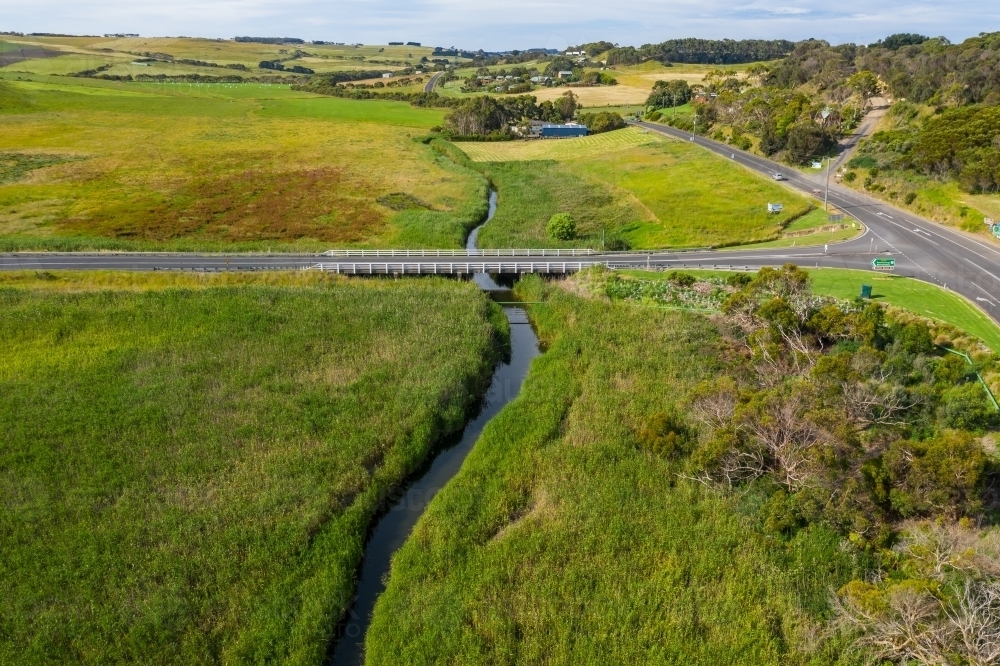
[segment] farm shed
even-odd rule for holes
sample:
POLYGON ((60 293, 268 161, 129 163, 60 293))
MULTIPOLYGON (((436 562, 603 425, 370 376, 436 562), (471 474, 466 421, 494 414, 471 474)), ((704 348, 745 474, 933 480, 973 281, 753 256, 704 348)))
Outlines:
POLYGON ((559 124, 549 123, 543 123, 540 129, 540 136, 543 138, 565 138, 587 136, 589 131, 586 126, 576 123, 559 124))

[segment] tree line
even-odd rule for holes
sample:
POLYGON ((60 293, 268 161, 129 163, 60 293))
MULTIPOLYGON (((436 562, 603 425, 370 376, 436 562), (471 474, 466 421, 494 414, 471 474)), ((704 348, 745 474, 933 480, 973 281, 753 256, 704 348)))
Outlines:
POLYGON ((710 40, 689 38, 669 40, 655 44, 645 44, 638 48, 627 46, 608 49, 607 65, 632 65, 651 60, 663 63, 720 64, 735 64, 773 60, 787 56, 792 52, 795 44, 786 40, 710 40))

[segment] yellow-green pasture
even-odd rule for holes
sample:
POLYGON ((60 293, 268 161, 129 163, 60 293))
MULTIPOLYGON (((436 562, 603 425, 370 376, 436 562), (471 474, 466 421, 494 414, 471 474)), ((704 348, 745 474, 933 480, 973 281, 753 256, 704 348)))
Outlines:
POLYGON ((8 162, 23 164, 43 156, 53 163, 0 186, 0 245, 9 249, 72 249, 95 248, 148 249, 322 249, 339 245, 370 246, 457 247, 485 211, 485 183, 478 173, 457 165, 413 139, 443 121, 443 110, 414 108, 405 103, 335 99, 291 91, 285 86, 260 84, 125 83, 54 76, 32 76, 34 80, 1 82, 0 99, 5 99, 0 151, 8 162))
POLYGON ((721 246, 777 239, 785 224, 809 211, 809 201, 761 176, 748 171, 698 147, 631 128, 583 138, 499 143, 462 143, 459 147, 481 166, 500 192, 498 213, 479 235, 485 246, 557 246, 561 244, 596 247, 614 237, 637 249, 673 247, 721 246), (544 228, 552 213, 567 212, 578 218, 577 239, 561 243, 548 237, 544 228), (784 203, 785 210, 779 215, 768 215, 767 203, 784 203))

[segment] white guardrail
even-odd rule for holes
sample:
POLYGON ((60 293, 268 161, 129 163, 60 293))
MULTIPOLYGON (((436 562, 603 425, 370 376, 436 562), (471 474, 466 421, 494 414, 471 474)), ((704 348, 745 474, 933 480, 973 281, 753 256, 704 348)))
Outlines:
POLYGON ((322 262, 311 265, 310 269, 352 275, 388 275, 395 274, 418 275, 439 275, 485 273, 496 274, 535 273, 558 274, 573 273, 604 262, 431 262, 424 263, 415 262, 322 262))
POLYGON ((599 253, 591 249, 476 249, 472 250, 462 249, 392 250, 333 249, 326 251, 323 255, 333 257, 391 257, 500 257, 565 257, 591 256, 599 253))

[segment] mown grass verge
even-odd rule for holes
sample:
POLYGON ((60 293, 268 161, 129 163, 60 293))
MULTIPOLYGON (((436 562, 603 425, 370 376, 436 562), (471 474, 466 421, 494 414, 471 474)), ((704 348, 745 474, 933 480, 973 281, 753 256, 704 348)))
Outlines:
POLYGON ((349 600, 368 525, 377 509, 445 434, 458 430, 488 380, 506 331, 503 315, 472 285, 442 280, 356 281, 301 274, 194 276, 173 275, 4 273, 0 278, 0 426, 0 591, 0 663, 321 663, 336 622, 349 600))
MULTIPOLYGON (((548 351, 535 362, 519 396, 489 424, 458 475, 436 497, 395 559, 387 590, 378 602, 366 644, 369 664, 584 663, 783 664, 810 663, 802 654, 816 620, 826 611, 829 589, 856 576, 861 564, 839 546, 839 536, 820 525, 801 530, 787 542, 766 536, 761 523, 766 490, 727 495, 678 477, 677 464, 640 448, 637 433, 653 415, 674 409, 697 383, 722 369, 729 345, 710 321, 697 315, 638 308, 576 297, 531 277, 516 287, 523 300, 545 302, 531 307, 531 317, 548 351)), ((815 663, 831 663, 835 657, 823 652, 815 663)))

